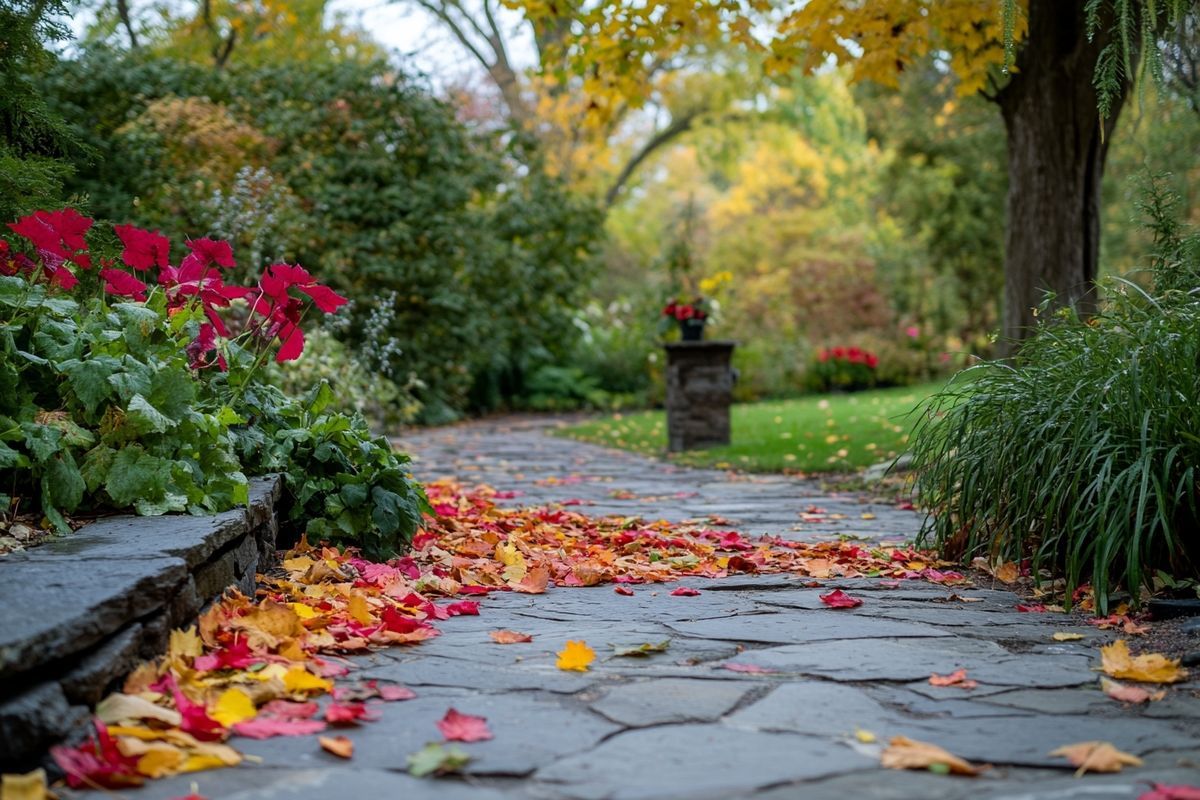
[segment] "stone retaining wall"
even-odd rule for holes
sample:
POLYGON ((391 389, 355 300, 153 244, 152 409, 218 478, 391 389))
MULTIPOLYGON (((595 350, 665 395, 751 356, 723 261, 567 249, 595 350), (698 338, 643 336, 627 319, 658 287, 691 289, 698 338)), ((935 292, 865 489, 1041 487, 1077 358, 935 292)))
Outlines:
POLYGON ((33 768, 52 744, 77 738, 86 732, 90 707, 139 662, 163 653, 171 630, 192 623, 204 605, 233 585, 252 595, 257 573, 274 557, 278 524, 276 508, 281 483, 276 477, 252 481, 249 506, 213 516, 113 517, 95 521, 75 533, 33 549, 0 558, 0 773, 33 768))

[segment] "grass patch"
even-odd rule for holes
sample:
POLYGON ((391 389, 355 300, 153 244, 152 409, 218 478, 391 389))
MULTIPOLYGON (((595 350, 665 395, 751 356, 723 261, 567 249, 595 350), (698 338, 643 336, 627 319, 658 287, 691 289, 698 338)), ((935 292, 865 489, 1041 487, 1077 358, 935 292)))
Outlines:
MULTIPOLYGON (((910 412, 942 387, 942 382, 923 385, 732 406, 732 442, 729 446, 669 455, 673 462, 694 466, 709 466, 763 472, 793 471, 806 472, 846 472, 894 458, 905 450, 913 421, 910 412)), ((583 441, 611 446, 656 456, 666 456, 666 417, 662 410, 622 414, 614 414, 563 429, 558 433, 583 441)))

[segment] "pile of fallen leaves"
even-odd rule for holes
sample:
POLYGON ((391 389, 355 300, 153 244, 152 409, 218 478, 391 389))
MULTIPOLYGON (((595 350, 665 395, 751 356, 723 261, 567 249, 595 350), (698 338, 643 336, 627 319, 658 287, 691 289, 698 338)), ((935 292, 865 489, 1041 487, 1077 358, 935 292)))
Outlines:
MULTIPOLYGON (((891 547, 868 548, 848 542, 791 542, 773 537, 750 538, 700 522, 680 524, 621 517, 593 518, 558 507, 511 509, 497 507, 495 490, 443 481, 426 486, 436 514, 426 519, 409 556, 381 563, 364 560, 354 552, 302 544, 283 556, 280 570, 261 578, 256 599, 232 590, 202 615, 197 626, 172 633, 167 653, 156 662, 143 664, 126 679, 122 692, 108 696, 96 709, 94 737, 79 747, 56 747, 51 752, 72 787, 122 788, 153 778, 239 764, 244 757, 227 742, 233 737, 261 738, 320 734, 377 719, 380 704, 415 697, 405 686, 349 680, 349 666, 341 656, 392 646, 416 644, 439 634, 435 623, 457 615, 478 615, 478 601, 459 598, 499 591, 542 593, 549 586, 589 586, 611 581, 620 594, 634 594, 631 585, 690 577, 720 578, 735 573, 794 573, 811 579, 878 577, 891 586, 910 578, 957 586, 967 581, 927 553, 891 547)), ((893 741, 883 760, 886 767, 937 767, 972 775, 977 769, 921 742, 893 741)), ((1105 672, 1116 678, 1170 682, 1187 674, 1171 672, 1172 663, 1133 658, 1121 643, 1105 653, 1105 672)), ((462 767, 469 755, 435 741, 408 759, 414 776, 462 767)), ((491 739, 485 720, 450 709, 438 726, 446 742, 491 739)), ((563 670, 586 670, 596 655, 584 642, 568 642, 556 665, 563 670)), ((351 758, 354 745, 345 736, 320 736, 320 746, 337 757, 351 758)), ((830 608, 853 608, 863 602, 836 589, 820 598, 830 608)), ((496 644, 528 643, 530 636, 514 631, 492 631, 496 644)), ((962 671, 930 682, 970 689, 975 685, 962 671)), ((617 655, 644 655, 666 649, 666 643, 641 645, 617 655)), ((750 665, 726 664, 728 670, 770 672, 750 665)), ((1098 759, 1090 754, 1080 763, 1095 771, 1098 759)), ((671 594, 696 595, 697 590, 680 586, 671 594)))

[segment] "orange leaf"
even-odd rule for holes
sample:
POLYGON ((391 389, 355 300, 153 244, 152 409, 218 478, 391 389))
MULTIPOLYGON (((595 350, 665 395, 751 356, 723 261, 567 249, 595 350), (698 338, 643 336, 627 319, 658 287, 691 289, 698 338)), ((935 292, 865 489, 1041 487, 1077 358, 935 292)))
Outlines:
POLYGON ((1142 682, 1161 683, 1173 683, 1187 678, 1187 670, 1181 668, 1178 660, 1167 658, 1159 653, 1144 654, 1134 657, 1130 654, 1126 640, 1119 640, 1101 649, 1103 671, 1111 677, 1142 682))
POLYGON ((317 738, 320 745, 325 751, 344 759, 351 759, 354 747, 353 743, 348 737, 342 736, 334 736, 332 737, 322 736, 317 738))
POLYGON ((947 771, 954 774, 973 776, 978 775, 984 767, 977 767, 934 744, 913 740, 903 736, 895 736, 890 741, 888 746, 881 755, 881 765, 886 768, 897 769, 927 769, 947 771))
POLYGON ((998 565, 993 573, 994 577, 1006 584, 1010 584, 1015 583, 1018 579, 1020 574, 1018 565, 1014 562, 1009 561, 998 565))
POLYGON ((1109 742, 1087 741, 1061 747, 1051 752, 1051 756, 1061 756, 1067 759, 1073 766, 1077 766, 1076 777, 1080 776, 1088 772, 1119 772, 1126 766, 1142 766, 1142 760, 1134 755, 1120 751, 1109 742))
POLYGON ((952 673, 944 676, 936 674, 932 674, 929 679, 929 683, 934 686, 958 686, 963 689, 968 690, 976 688, 978 685, 977 681, 967 679, 967 673, 965 669, 959 669, 952 673))
POLYGON ((533 637, 531 635, 510 630, 503 629, 489 632, 490 638, 495 642, 501 644, 527 643, 532 641, 533 637))
POLYGON ((545 592, 549 579, 549 570, 542 565, 528 571, 524 578, 517 582, 510 585, 513 590, 520 593, 540 594, 545 592))
POLYGON ((556 665, 560 670, 571 671, 586 671, 595 658, 595 652, 583 641, 568 641, 564 649, 557 653, 558 657, 556 665))
POLYGON ((1111 698, 1122 702, 1139 704, 1145 702, 1161 700, 1165 695, 1165 690, 1152 692, 1139 686, 1132 686, 1112 681, 1105 677, 1100 678, 1101 687, 1105 694, 1111 698))

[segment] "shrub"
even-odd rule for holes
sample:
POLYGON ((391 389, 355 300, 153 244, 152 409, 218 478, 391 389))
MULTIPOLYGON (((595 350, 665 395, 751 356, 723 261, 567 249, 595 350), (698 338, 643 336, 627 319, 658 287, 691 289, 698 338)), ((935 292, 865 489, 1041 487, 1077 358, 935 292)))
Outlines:
POLYGON ((290 515, 315 534, 355 541, 378 555, 405 548, 418 522, 425 499, 385 440, 372 438, 363 419, 331 411, 332 391, 325 382, 297 401, 264 382, 263 364, 273 357, 280 364, 300 356, 305 343, 300 323, 313 307, 330 314, 346 301, 294 265, 273 264, 252 288, 226 284, 222 270, 235 266, 232 250, 226 242, 198 239, 187 242, 188 253, 176 265, 170 264, 170 242, 160 234, 120 225, 111 232, 93 230, 93 220, 70 210, 34 213, 9 226, 24 242, 0 241, 0 482, 0 511, 38 511, 60 531, 69 527, 64 515, 81 510, 126 509, 149 515, 178 511, 213 513, 247 502, 247 475, 281 472, 292 501, 290 515), (119 247, 124 270, 104 254, 119 247), (144 281, 156 270, 158 282, 144 281))
POLYGON ((1181 238, 1175 228, 1161 228, 1153 294, 1126 280, 1108 282, 1109 301, 1099 314, 1084 320, 1066 311, 1042 323, 1012 363, 991 362, 966 370, 960 380, 931 400, 914 434, 914 459, 921 498, 934 513, 923 534, 951 556, 984 556, 1019 561, 1029 557, 1035 576, 1043 570, 1065 576, 1068 599, 1075 588, 1091 580, 1099 609, 1106 612, 1115 585, 1120 581, 1135 594, 1161 570, 1192 577, 1200 573, 1200 544, 1194 534, 1200 525, 1200 383, 1196 378, 1200 344, 1200 237, 1181 238))
POLYGON ((818 350, 808 371, 810 386, 819 391, 835 390, 850 391, 870 388, 876 384, 875 371, 879 364, 879 357, 871 352, 855 346, 846 347, 836 346, 818 350))

